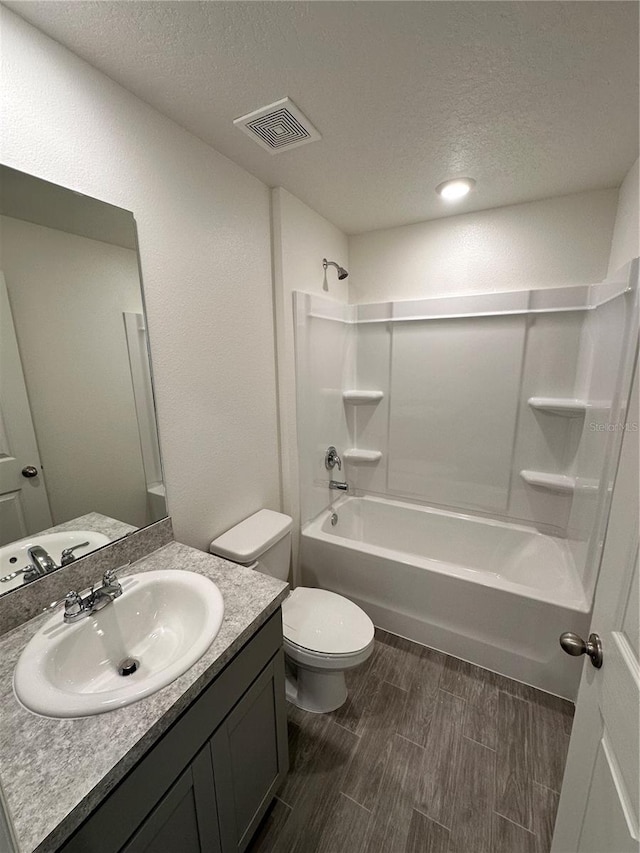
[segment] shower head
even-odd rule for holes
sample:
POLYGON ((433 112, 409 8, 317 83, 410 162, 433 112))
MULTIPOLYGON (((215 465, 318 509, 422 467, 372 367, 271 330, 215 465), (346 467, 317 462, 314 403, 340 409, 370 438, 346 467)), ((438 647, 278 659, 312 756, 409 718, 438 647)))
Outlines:
POLYGON ((325 258, 323 260, 323 268, 326 270, 328 266, 332 266, 336 267, 338 279, 343 280, 347 278, 349 274, 347 270, 335 262, 329 261, 325 258))

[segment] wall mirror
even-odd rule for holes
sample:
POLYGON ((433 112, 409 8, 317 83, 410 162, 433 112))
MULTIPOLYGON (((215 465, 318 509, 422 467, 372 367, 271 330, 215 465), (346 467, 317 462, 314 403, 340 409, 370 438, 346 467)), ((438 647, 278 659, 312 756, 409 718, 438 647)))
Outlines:
POLYGON ((157 430, 138 255, 135 220, 130 212, 3 166, 0 170, 0 594, 18 590, 45 574, 167 515, 157 430))

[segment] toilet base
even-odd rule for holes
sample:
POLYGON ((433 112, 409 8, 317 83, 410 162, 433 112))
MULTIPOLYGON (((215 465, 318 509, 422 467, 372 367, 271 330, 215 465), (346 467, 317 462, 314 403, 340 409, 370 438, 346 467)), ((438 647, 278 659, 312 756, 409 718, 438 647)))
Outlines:
POLYGON ((286 664, 286 698, 300 709, 313 713, 327 713, 335 710, 343 705, 347 697, 347 690, 344 671, 317 671, 298 666, 287 659, 286 664))

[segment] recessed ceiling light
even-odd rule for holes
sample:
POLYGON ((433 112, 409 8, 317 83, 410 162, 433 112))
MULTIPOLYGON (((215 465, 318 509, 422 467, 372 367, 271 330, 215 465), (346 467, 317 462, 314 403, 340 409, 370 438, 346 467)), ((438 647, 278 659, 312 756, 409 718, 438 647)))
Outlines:
POLYGON ((437 194, 447 201, 453 201, 461 199, 469 193, 475 185, 475 180, 471 178, 459 178, 457 179, 447 180, 436 187, 437 194))

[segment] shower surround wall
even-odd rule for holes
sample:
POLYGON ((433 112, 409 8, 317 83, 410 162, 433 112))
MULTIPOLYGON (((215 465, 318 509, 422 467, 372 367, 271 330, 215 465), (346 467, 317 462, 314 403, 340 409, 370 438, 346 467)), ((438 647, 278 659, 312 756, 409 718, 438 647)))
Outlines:
POLYGON ((621 417, 625 377, 620 365, 628 359, 636 292, 636 263, 602 285, 347 306, 307 294, 295 293, 299 430, 303 530, 302 582, 333 588, 356 599, 380 626, 569 697, 578 680, 558 652, 555 634, 537 650, 521 638, 522 625, 533 631, 540 619, 560 630, 586 630, 599 554, 598 526, 606 516, 607 485, 614 474, 618 433, 594 429, 593 423, 621 417), (452 555, 430 553, 414 524, 427 525, 427 517, 411 511, 411 505, 432 508, 431 523, 456 538, 469 536, 469 553, 490 549, 479 573, 469 563, 461 568, 452 555), (344 472, 354 505, 326 487, 330 476, 322 464, 327 444, 335 444, 345 460, 344 472), (334 504, 350 531, 325 527, 324 508, 334 504), (526 554, 545 553, 546 581, 526 554), (379 399, 352 401, 352 390, 378 392, 379 399), (507 547, 510 530, 522 530, 519 544, 507 547), (467 614, 461 624, 449 624, 460 611, 467 614), (478 612, 472 601, 489 597, 478 612), (500 607, 490 605, 508 593, 500 607), (437 615, 429 609, 439 601, 437 615))
POLYGON ((570 506, 569 495, 534 489, 524 482, 518 472, 529 469, 561 473, 569 468, 575 447, 576 425, 570 420, 536 412, 526 401, 537 395, 573 397, 582 318, 578 312, 555 314, 460 317, 409 322, 369 323, 358 325, 356 356, 356 385, 362 388, 378 388, 385 395, 377 406, 357 406, 350 415, 351 442, 362 448, 382 450, 380 464, 352 466, 347 470, 355 488, 372 493, 413 499, 448 508, 466 509, 521 523, 536 523, 540 529, 559 534, 566 527, 570 506))
POLYGON ((344 471, 352 488, 363 492, 418 501, 448 509, 463 510, 518 523, 532 523, 548 533, 564 534, 569 519, 571 493, 532 487, 519 476, 522 469, 571 476, 584 418, 563 417, 533 407, 528 400, 538 397, 577 398, 578 365, 585 310, 569 310, 571 302, 553 311, 557 299, 587 298, 585 290, 576 288, 538 293, 539 306, 528 311, 528 292, 350 306, 309 294, 295 293, 300 463, 308 473, 302 473, 302 521, 308 521, 331 501, 323 459, 327 444, 334 444, 345 454, 344 471), (350 390, 377 391, 382 399, 354 404, 343 395, 350 390), (359 459, 356 450, 381 453, 380 459, 359 459))
MULTIPOLYGON (((579 361, 578 393, 591 404, 583 421, 577 425, 581 428, 574 465, 576 484, 566 533, 575 564, 582 567, 582 579, 586 597, 592 602, 596 582, 623 429, 638 431, 639 425, 632 418, 634 413, 626 413, 631 380, 632 354, 638 342, 638 295, 637 291, 612 300, 586 315, 582 334, 579 361)), ((631 280, 638 281, 638 260, 618 272, 618 281, 629 268, 631 280)))
POLYGON ((346 474, 346 462, 343 458, 342 473, 336 466, 331 472, 326 469, 324 459, 328 445, 335 445, 341 454, 349 443, 350 433, 342 395, 343 389, 354 382, 356 328, 348 319, 351 309, 345 304, 315 295, 295 292, 293 296, 295 307, 297 426, 299 461, 301 518, 303 524, 327 507, 329 496, 328 479, 341 480, 346 474))
POLYGON ((569 530, 582 544, 575 548, 576 564, 585 564, 587 544, 602 496, 597 484, 611 467, 610 456, 616 444, 604 428, 623 402, 619 397, 625 381, 620 375, 626 330, 632 318, 631 293, 621 294, 637 274, 629 265, 603 284, 590 288, 569 288, 531 292, 529 309, 514 314, 516 294, 385 303, 356 307, 355 384, 360 389, 378 389, 384 395, 379 403, 355 407, 348 418, 350 445, 383 452, 378 464, 349 466, 347 472, 355 489, 388 497, 409 498, 447 509, 467 510, 502 520, 535 525, 537 530, 567 537, 569 530), (506 313, 498 317, 484 312, 498 307, 503 300, 506 313), (538 482, 540 473, 556 477, 546 488, 538 482), (407 319, 431 312, 432 319, 407 319))

